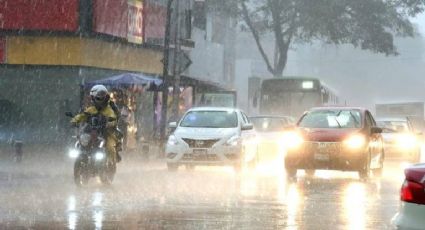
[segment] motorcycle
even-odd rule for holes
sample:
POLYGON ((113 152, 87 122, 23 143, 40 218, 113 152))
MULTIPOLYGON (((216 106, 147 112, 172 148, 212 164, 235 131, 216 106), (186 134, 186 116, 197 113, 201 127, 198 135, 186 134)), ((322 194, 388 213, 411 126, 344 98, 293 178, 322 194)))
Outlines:
MULTIPOLYGON (((106 141, 104 137, 106 122, 106 118, 100 114, 92 116, 89 116, 86 122, 79 127, 78 135, 73 138, 77 139, 73 148, 69 151, 69 156, 75 160, 74 167, 74 181, 77 186, 87 185, 90 178, 99 177, 102 183, 108 185, 112 183, 116 170, 116 162, 108 157, 105 148, 106 141)), ((67 111, 66 116, 73 117, 72 113, 68 112, 67 111)))

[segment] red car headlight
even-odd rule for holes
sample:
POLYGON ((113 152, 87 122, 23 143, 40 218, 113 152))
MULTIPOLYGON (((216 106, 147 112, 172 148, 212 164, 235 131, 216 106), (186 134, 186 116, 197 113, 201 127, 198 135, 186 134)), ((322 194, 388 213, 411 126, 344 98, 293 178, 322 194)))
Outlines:
POLYGON ((291 132, 287 132, 283 133, 282 140, 282 146, 286 149, 294 149, 298 148, 303 144, 304 140, 302 136, 298 132, 292 131, 291 132))
POLYGON ((359 149, 365 146, 366 142, 366 139, 364 135, 360 134, 355 134, 349 137, 345 140, 344 141, 345 146, 346 146, 351 149, 359 149))

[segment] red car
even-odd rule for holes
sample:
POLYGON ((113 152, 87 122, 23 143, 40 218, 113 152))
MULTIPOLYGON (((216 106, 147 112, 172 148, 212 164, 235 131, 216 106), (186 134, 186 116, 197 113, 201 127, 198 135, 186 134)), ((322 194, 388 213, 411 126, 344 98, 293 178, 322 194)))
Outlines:
POLYGON ((384 158, 383 140, 381 135, 382 129, 377 127, 374 119, 370 112, 364 108, 344 107, 318 107, 305 112, 298 122, 296 126, 286 131, 283 138, 283 144, 286 148, 285 167, 288 177, 295 178, 298 169, 302 169, 306 170, 307 175, 313 175, 315 169, 343 170, 344 171, 358 171, 360 179, 369 177, 371 170, 376 176, 382 173, 384 158))

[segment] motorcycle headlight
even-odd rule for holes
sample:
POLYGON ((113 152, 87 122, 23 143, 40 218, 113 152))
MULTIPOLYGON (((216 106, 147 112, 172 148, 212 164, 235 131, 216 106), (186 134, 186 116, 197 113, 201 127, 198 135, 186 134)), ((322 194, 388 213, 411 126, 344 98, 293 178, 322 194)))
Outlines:
POLYGON ((179 143, 177 137, 174 135, 170 135, 167 142, 168 145, 177 145, 179 143))
POLYGON ((226 145, 231 146, 237 146, 240 142, 240 137, 237 135, 231 137, 227 140, 226 145))
POLYGON ((81 145, 85 147, 88 146, 88 145, 90 141, 91 137, 89 134, 83 133, 85 134, 81 134, 79 138, 79 141, 81 145))
POLYGON ((300 133, 293 131, 289 131, 291 132, 287 132, 283 133, 282 140, 282 147, 284 147, 286 149, 294 149, 299 147, 303 144, 304 140, 300 133))
POLYGON ((100 160, 104 159, 105 155, 103 152, 96 152, 95 154, 95 158, 96 160, 100 160))
POLYGON ((397 137, 396 141, 398 142, 396 142, 399 147, 405 149, 410 149, 416 146, 417 144, 417 140, 416 136, 415 136, 411 134, 401 134, 397 137))
POLYGON ((355 134, 347 138, 344 142, 344 143, 348 148, 353 149, 358 149, 364 147, 366 143, 366 139, 364 135, 359 134, 355 134))
POLYGON ((69 157, 74 159, 76 158, 80 155, 80 151, 76 149, 73 149, 69 150, 69 154, 68 152, 69 157))

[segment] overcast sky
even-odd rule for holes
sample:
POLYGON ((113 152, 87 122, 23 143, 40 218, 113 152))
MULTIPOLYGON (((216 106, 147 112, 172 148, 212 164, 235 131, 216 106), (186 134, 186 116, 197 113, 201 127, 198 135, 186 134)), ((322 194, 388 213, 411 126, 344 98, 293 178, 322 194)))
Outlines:
POLYGON ((342 100, 347 101, 347 105, 364 106, 373 111, 376 103, 396 103, 410 101, 425 101, 425 14, 413 19, 413 22, 419 25, 420 36, 415 38, 396 38, 395 42, 400 55, 396 56, 387 56, 354 48, 350 45, 335 46, 321 43, 310 46, 300 46, 290 53, 286 70, 284 75, 303 76, 313 76, 317 77, 335 89, 342 100))
MULTIPOLYGON (((355 48, 351 45, 329 45, 318 42, 312 45, 304 44, 294 44, 294 48, 289 52, 288 63, 283 76, 305 76, 318 78, 334 89, 342 100, 347 102, 347 105, 368 107, 373 112, 377 103, 394 103, 415 101, 416 102, 425 102, 425 13, 412 20, 418 26, 420 36, 415 38, 396 38, 395 42, 400 55, 396 56, 387 56, 355 48)), ((242 40, 239 51, 242 57, 256 59, 261 67, 266 68, 264 63, 250 34, 246 34, 248 39, 242 40), (245 49, 250 45, 253 49, 245 49)), ((238 83, 245 82, 247 73, 242 72, 238 83)), ((275 45, 269 44, 266 49, 270 56, 274 54, 269 50, 275 45)), ((252 69, 248 62, 239 69, 252 69)))

